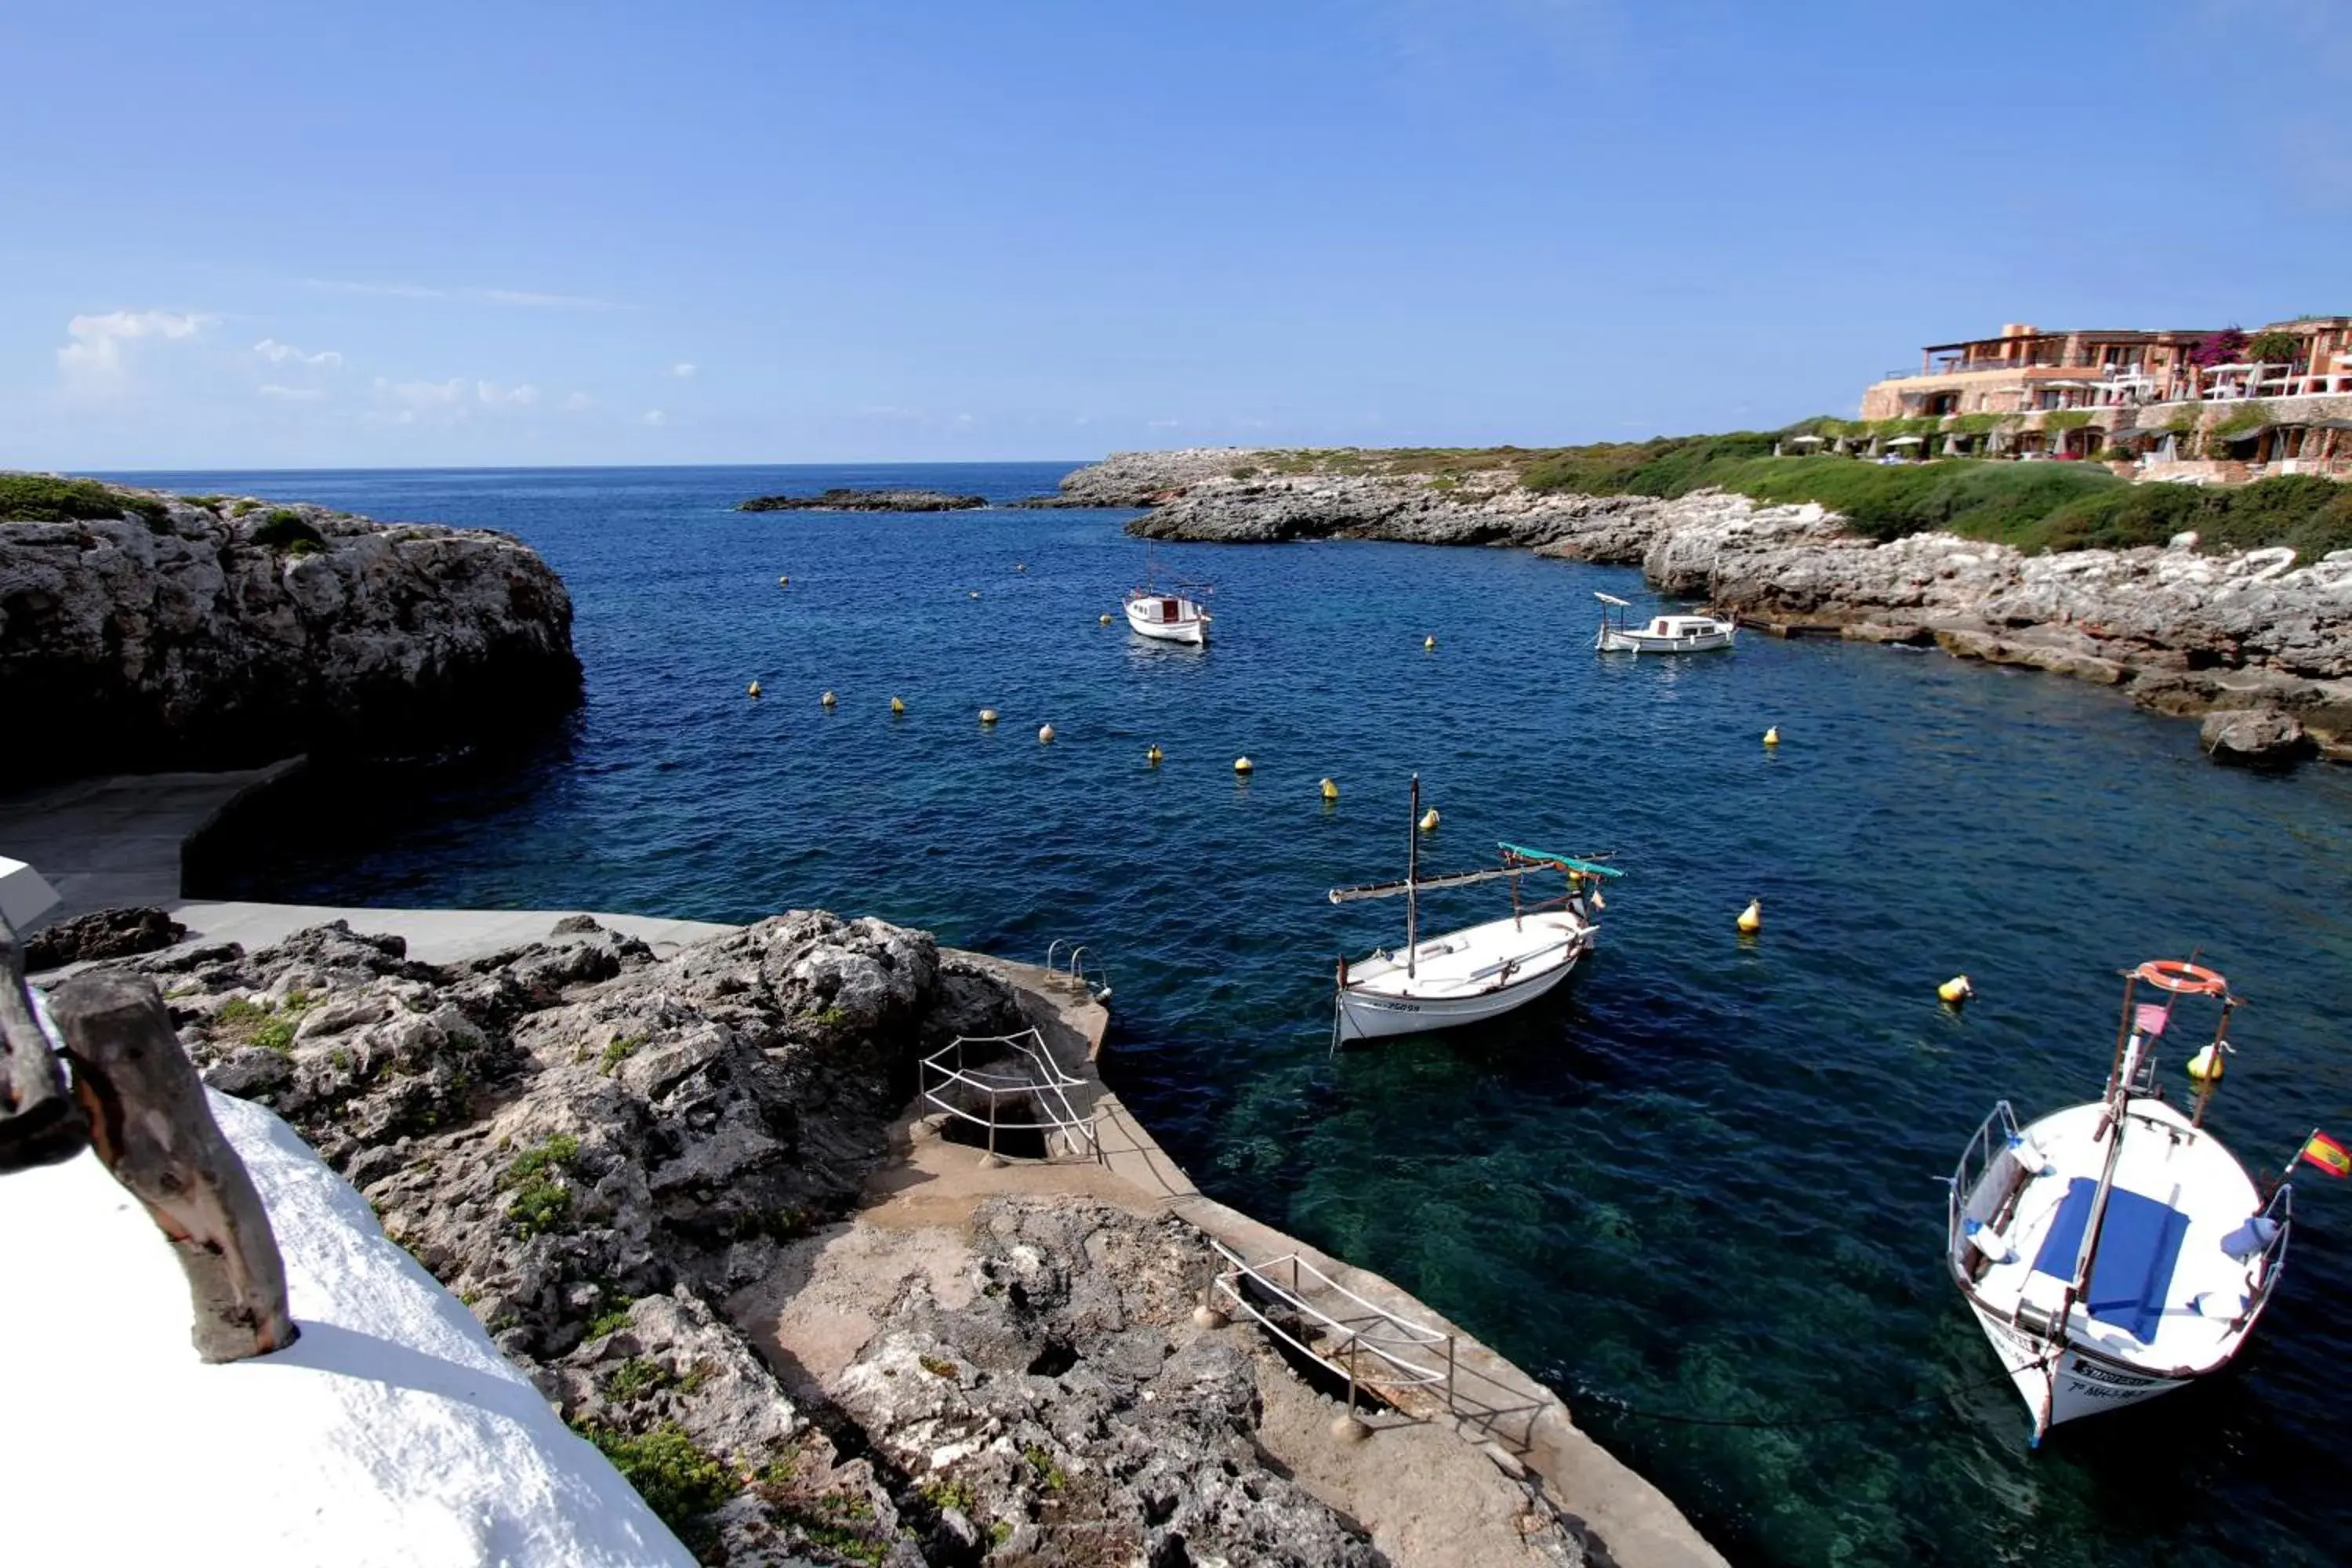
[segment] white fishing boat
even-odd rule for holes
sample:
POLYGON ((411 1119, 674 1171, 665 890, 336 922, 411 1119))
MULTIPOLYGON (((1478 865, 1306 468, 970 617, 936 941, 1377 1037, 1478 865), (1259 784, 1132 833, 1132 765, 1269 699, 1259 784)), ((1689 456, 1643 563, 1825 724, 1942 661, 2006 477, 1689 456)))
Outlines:
POLYGON ((1419 873, 1420 799, 1417 775, 1413 776, 1407 878, 1403 881, 1334 889, 1328 895, 1333 903, 1402 895, 1406 900, 1406 929, 1403 947, 1352 963, 1342 958, 1336 975, 1333 1049, 1350 1040, 1426 1031, 1480 1021, 1514 1009, 1549 992, 1566 977, 1597 937, 1597 912, 1603 905, 1597 880, 1622 875, 1619 870, 1592 861, 1503 842, 1500 866, 1423 879, 1419 873), (1513 915, 1423 941, 1418 932, 1418 903, 1421 894, 1497 879, 1511 880, 1513 915), (1519 879, 1541 870, 1558 870, 1568 879, 1564 896, 1535 903, 1521 902, 1519 879))
POLYGON ((1594 596, 1602 603, 1602 620, 1595 638, 1596 650, 1664 653, 1693 652, 1731 648, 1737 628, 1732 621, 1703 614, 1672 614, 1654 616, 1645 626, 1636 627, 1628 625, 1629 602, 1608 594, 1596 592, 1594 596))
POLYGON ((1125 610, 1131 629, 1147 637, 1197 646, 1204 645, 1212 616, 1192 594, 1206 594, 1206 589, 1192 584, 1179 584, 1175 590, 1163 592, 1146 587, 1132 588, 1126 596, 1125 610))
MULTIPOLYGON (((2203 1121, 2227 1053, 2227 1024, 2238 1002, 2219 973, 2187 963, 2154 960, 2126 973, 2117 1037, 2105 1095, 2020 1127, 2008 1101, 1999 1102, 1969 1144, 1951 1180, 1947 1259, 1953 1278, 2032 1414, 2035 1444, 2055 1425, 2153 1397, 2222 1369, 2241 1349, 2274 1289, 2285 1258, 2293 1189, 2282 1180, 2266 1197, 2203 1121), (2156 1080, 2158 1050, 2184 996, 2219 1003, 2213 1038, 2189 1063, 2200 1090, 2188 1115, 2164 1101, 2156 1080), (2141 1002, 2143 985, 2165 1000, 2141 1002)), ((2337 1173, 2352 1166, 2340 1146, 2315 1132, 2302 1156, 2337 1173)))

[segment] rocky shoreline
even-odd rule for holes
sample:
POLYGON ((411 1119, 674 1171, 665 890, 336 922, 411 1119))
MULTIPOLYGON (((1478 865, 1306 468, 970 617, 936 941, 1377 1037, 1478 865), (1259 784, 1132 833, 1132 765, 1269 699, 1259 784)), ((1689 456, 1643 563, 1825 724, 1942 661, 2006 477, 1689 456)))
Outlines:
POLYGON ((1063 495, 1079 504, 1151 508, 1128 529, 1141 537, 1232 543, 1346 539, 1519 546, 1570 559, 1639 566, 1660 592, 1705 600, 1721 611, 1775 627, 1830 631, 1857 640, 1933 644, 1960 657, 2031 666, 2120 689, 2143 707, 2176 716, 2214 716, 2205 748, 2218 760, 2273 766, 2315 752, 2352 761, 2352 551, 2302 563, 2284 548, 2208 554, 2188 535, 2165 547, 2035 554, 1946 533, 1919 533, 1882 544, 1853 534, 1818 504, 1771 506, 1716 490, 1665 500, 1531 492, 1501 468, 1458 475, 1295 470, 1295 454, 1219 448, 1118 455, 1066 479, 1063 495))
MULTIPOLYGON (((1195 1320, 1216 1255, 1185 1221, 1086 1197, 989 1197, 971 1209, 952 1266, 908 1278, 858 1267, 872 1313, 835 1368, 752 1310, 766 1292, 829 1310, 820 1275, 866 1181, 883 1164, 920 1054, 956 1034, 1003 1034, 1022 1025, 1017 992, 988 969, 897 926, 797 911, 687 946, 669 958, 584 916, 563 920, 546 939, 461 965, 416 963, 398 938, 317 926, 259 952, 191 943, 123 963, 158 980, 184 1042, 214 1088, 272 1106, 363 1194, 390 1235, 469 1306, 574 1428, 601 1447, 702 1560, 737 1564, 1217 1562, 1367 1568, 1391 1559, 1272 1457, 1273 1425, 1315 1408, 1276 1387, 1294 1375, 1248 1331, 1195 1320)), ((1575 1522, 1448 1434, 1432 1431, 1514 1502, 1497 1522, 1528 1561, 1570 1567, 1586 1557, 1575 1522)))
POLYGON ((572 601, 559 576, 520 541, 490 531, 381 523, 330 509, 0 475, 0 704, 20 733, 43 738, 17 778, 123 767, 221 766, 273 761, 299 752, 345 750, 374 754, 463 745, 566 712, 580 701, 583 671, 571 644, 572 601))
POLYGON ((739 504, 736 510, 747 512, 814 511, 929 512, 982 509, 991 505, 986 497, 976 495, 957 495, 924 489, 871 489, 835 488, 813 496, 773 495, 751 498, 739 504))

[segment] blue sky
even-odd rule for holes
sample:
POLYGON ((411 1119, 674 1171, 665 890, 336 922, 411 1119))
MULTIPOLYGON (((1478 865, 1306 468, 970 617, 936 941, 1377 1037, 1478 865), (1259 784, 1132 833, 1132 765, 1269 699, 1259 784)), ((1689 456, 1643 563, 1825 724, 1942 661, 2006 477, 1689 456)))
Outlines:
POLYGON ((1936 342, 2022 320, 2048 325, 2206 325, 2352 309, 2352 4, 2345 0, 2168 0, 2116 9, 1985 0, 1966 8, 1702 0, 1327 0, 1059 4, 179 5, 9 0, 0 33, 0 466, 98 468, 1080 458, 1118 448, 1214 443, 1535 444, 1749 426, 1853 407, 1863 384, 1936 342))

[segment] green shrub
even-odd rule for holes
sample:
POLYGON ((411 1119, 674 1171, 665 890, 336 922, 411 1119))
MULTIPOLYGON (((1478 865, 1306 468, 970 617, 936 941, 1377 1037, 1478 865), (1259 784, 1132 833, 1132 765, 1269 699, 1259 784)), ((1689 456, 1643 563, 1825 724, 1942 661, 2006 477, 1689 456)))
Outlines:
POLYGON ((526 1237, 534 1237, 562 1227, 571 1215, 572 1192, 558 1178, 580 1152, 577 1138, 559 1133, 516 1158, 499 1178, 499 1184, 513 1191, 507 1214, 526 1237))
POLYGON ((659 1363, 641 1356, 628 1359, 613 1373, 606 1384, 606 1391, 611 1399, 628 1404, 673 1382, 670 1373, 659 1363))
POLYGON ((292 548, 306 544, 313 551, 324 545, 324 538, 316 528, 293 510, 277 510, 267 514, 251 534, 251 542, 261 546, 292 548))
POLYGON ((598 1069, 602 1075, 610 1076, 621 1062, 645 1043, 646 1037, 640 1034, 618 1036, 607 1044, 600 1057, 598 1069))
POLYGON ((2018 463, 1955 459, 1901 466, 1880 466, 1833 456, 1750 462, 1719 477, 1718 483, 1760 501, 1774 503, 1817 502, 1843 515, 1853 531, 1882 542, 1938 529, 2036 549, 2039 525, 2058 505, 2101 489, 2120 489, 2126 483, 2103 467, 2052 463, 2018 463))
POLYGON ((168 520, 168 508, 158 499, 127 493, 93 480, 57 479, 41 475, 0 473, 0 521, 108 521, 137 516, 154 527, 168 520))
POLYGON ((2181 531, 2197 531, 2202 549, 2232 551, 2282 545, 2295 549, 2299 562, 2315 560, 2333 550, 2352 548, 2352 485, 2313 476, 2274 476, 2238 489, 2214 489, 2159 483, 2123 487, 2116 491, 2083 497, 2053 511, 2044 525, 2043 547, 2055 550, 2161 545, 2181 531))
POLYGON ((705 1517, 726 1503, 740 1488, 736 1476, 717 1458, 701 1448, 676 1423, 665 1423, 646 1434, 631 1435, 592 1425, 581 1432, 602 1451, 655 1513, 698 1557, 706 1554, 716 1541, 716 1532, 705 1517))

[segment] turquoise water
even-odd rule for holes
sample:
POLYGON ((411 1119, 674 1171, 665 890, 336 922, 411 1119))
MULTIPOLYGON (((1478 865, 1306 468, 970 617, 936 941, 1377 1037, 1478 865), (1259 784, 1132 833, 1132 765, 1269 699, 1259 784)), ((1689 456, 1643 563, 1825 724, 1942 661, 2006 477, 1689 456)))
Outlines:
MULTIPOLYGON (((510 530, 541 549, 572 587, 590 700, 562 733, 492 764, 331 780, 200 890, 320 901, 591 907, 732 920, 812 903, 934 928, 948 941, 1035 959, 1054 938, 1084 940, 1117 984, 1112 1080, 1207 1190, 1401 1281, 1566 1392, 1584 1425, 1663 1486, 1738 1563, 2331 1563, 2352 1529, 2352 1473, 2334 1423, 2352 1257, 2352 1190, 2305 1181, 2289 1273, 2252 1349, 2216 1384, 2065 1429, 2029 1455, 2026 1416, 1941 1271, 1943 1173, 1995 1097, 2031 1115, 2095 1094, 2107 1061, 2118 966, 2198 948, 2252 1000, 2212 1121, 2250 1165, 2281 1163, 2315 1123, 2352 1131, 2352 1082, 2338 1015, 2352 988, 2352 773, 2254 778, 2202 762, 2192 726, 2137 713, 2110 691, 1907 651, 1751 637, 1728 658, 1596 659, 1592 589, 1649 602, 1637 574, 1503 552, 1371 544, 1161 548, 1161 568, 1215 582, 1216 643, 1203 654, 1097 625, 1144 563, 1118 513, 993 511, 919 517, 737 515, 748 494, 887 481, 1010 497, 1048 490, 1067 465, 979 467, 171 475, 158 481, 510 530), (1499 837, 1618 856, 1599 953, 1551 1000, 1493 1026, 1326 1056, 1330 961, 1395 941, 1401 909, 1324 901, 1328 887, 1402 874, 1407 773, 1444 814, 1424 864, 1475 865, 1499 837), (1933 986, 1965 970, 1979 994, 1963 1017, 1938 1006, 1933 986), (1766 928, 1744 942, 1732 918, 1757 895, 1766 928)), ((1491 887, 1430 900, 1439 928, 1491 915, 1491 887)))

